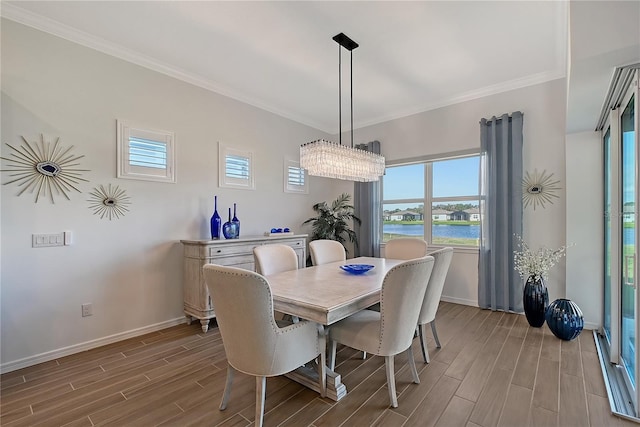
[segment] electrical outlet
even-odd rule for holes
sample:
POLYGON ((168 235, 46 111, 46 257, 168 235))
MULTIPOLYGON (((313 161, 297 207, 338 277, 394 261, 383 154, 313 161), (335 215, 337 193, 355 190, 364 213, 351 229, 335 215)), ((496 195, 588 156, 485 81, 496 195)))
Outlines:
POLYGON ((86 304, 82 304, 82 317, 92 316, 93 312, 93 308, 91 303, 84 303, 86 304))

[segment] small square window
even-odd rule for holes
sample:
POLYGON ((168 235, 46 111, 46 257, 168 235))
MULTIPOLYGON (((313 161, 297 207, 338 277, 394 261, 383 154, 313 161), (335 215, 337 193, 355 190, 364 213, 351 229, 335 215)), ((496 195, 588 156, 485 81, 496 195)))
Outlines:
POLYGON ((175 155, 174 136, 173 132, 146 129, 141 126, 131 124, 121 120, 117 120, 117 177, 119 178, 154 181, 176 183, 175 166, 175 155))
POLYGON ((297 161, 286 159, 285 158, 284 163, 283 177, 284 175, 284 192, 291 193, 308 194, 308 183, 306 170, 300 167, 300 163, 297 161))
POLYGON ((219 186, 223 187, 244 189, 255 190, 255 184, 253 168, 252 152, 240 150, 219 143, 219 186))

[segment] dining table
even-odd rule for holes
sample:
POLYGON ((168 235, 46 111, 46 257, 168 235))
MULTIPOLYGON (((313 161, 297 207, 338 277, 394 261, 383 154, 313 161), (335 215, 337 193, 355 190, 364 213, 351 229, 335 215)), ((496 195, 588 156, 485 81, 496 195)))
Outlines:
MULTIPOLYGON (((315 322, 319 325, 320 333, 327 335, 331 325, 355 313, 379 302, 381 286, 385 276, 390 269, 403 262, 402 260, 368 257, 358 257, 352 259, 278 273, 266 276, 271 289, 275 310, 298 318, 315 322), (370 271, 353 273, 345 270, 356 270, 363 265, 371 266, 370 271)), ((327 397, 337 401, 346 396, 347 391, 339 374, 327 368, 327 397)), ((317 376, 317 371, 312 364, 300 368, 287 376, 319 392, 317 376)))

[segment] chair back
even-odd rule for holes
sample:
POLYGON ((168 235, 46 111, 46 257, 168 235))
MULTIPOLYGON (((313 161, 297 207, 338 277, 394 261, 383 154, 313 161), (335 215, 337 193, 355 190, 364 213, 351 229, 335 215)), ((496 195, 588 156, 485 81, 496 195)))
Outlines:
MULTIPOLYGON (((274 318, 272 294, 267 280, 257 273, 235 267, 207 264, 203 268, 204 277, 211 297, 217 322, 229 364, 237 370, 250 375, 259 376, 279 375, 297 368, 295 363, 291 366, 285 366, 288 362, 286 357, 282 358, 282 349, 278 345, 279 328, 274 318)), ((310 347, 315 351, 317 343, 310 347)), ((310 355, 308 360, 314 357, 316 353, 310 355)))
POLYGON ((298 269, 298 258, 293 248, 287 245, 279 244, 268 244, 270 245, 256 246, 253 251, 255 262, 256 272, 265 276, 282 272, 298 269))
POLYGON ((427 285, 428 279, 433 268, 434 258, 430 256, 406 261, 392 268, 384 278, 381 290, 380 315, 381 322, 380 329, 380 346, 378 355, 394 355, 406 350, 411 345, 427 285))
POLYGON ((434 263, 433 270, 431 274, 418 320, 418 324, 424 324, 432 322, 435 318, 439 304, 445 281, 453 255, 453 248, 446 247, 428 254, 434 258, 434 263))
POLYGON ((418 238, 396 238, 388 241, 385 245, 385 258, 406 260, 424 257, 428 254, 428 245, 425 240, 418 238))
POLYGON ((309 242, 309 246, 310 254, 313 266, 346 260, 346 252, 344 247, 340 242, 332 240, 322 239, 309 242))

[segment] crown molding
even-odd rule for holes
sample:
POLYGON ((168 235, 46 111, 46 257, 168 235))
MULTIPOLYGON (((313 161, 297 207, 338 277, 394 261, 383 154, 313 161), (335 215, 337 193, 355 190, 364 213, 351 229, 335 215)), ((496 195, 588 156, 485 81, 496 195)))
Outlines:
POLYGON ((306 117, 284 111, 237 92, 229 87, 218 84, 199 75, 181 69, 141 53, 111 42, 26 10, 10 3, 0 2, 0 16, 2 17, 103 53, 160 73, 255 107, 310 127, 317 129, 326 133, 332 133, 333 129, 325 129, 325 126, 306 117))
MULTIPOLYGON (((335 128, 327 128, 326 124, 291 112, 282 110, 240 93, 229 87, 218 84, 204 77, 181 69, 141 53, 111 42, 26 10, 11 3, 0 2, 0 16, 8 19, 126 61, 177 79, 215 93, 238 101, 321 131, 330 134, 335 134, 335 128)), ((540 73, 489 86, 427 104, 412 107, 392 114, 379 116, 370 120, 354 122, 354 129, 375 125, 392 120, 433 110, 468 101, 567 77, 567 43, 562 43, 555 51, 559 69, 549 72, 540 73)), ((559 17, 556 30, 565 37, 568 35, 568 2, 558 2, 559 17)))

